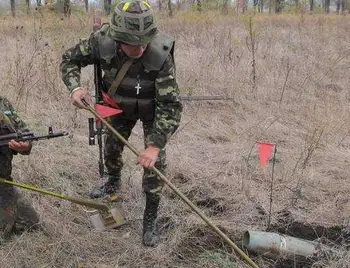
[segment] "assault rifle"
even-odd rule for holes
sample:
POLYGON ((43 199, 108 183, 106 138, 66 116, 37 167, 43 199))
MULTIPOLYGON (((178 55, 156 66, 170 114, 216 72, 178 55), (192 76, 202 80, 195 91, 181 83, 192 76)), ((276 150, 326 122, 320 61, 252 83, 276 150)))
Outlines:
MULTIPOLYGON (((88 118, 89 130, 89 145, 95 145, 95 136, 97 136, 97 141, 99 148, 99 159, 98 163, 99 167, 99 174, 101 178, 104 176, 104 153, 103 140, 102 136, 105 132, 101 121, 96 120, 96 127, 94 123, 95 119, 93 118, 88 118)), ((103 104, 101 93, 103 89, 102 74, 101 66, 98 60, 94 64, 94 73, 95 95, 95 99, 97 104, 103 104)), ((93 32, 101 28, 101 18, 99 14, 94 13, 93 22, 93 32)))
POLYGON ((2 135, 0 135, 0 146, 7 146, 9 141, 14 140, 18 142, 31 141, 35 141, 55 138, 68 135, 68 132, 62 131, 64 132, 58 132, 54 133, 51 126, 50 128, 49 126, 48 135, 37 136, 32 132, 16 132, 8 134, 2 135))

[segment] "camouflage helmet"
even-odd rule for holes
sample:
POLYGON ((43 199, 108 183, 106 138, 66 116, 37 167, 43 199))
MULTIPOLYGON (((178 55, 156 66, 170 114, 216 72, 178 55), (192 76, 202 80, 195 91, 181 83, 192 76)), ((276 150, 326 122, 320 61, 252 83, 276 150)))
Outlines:
POLYGON ((108 35, 114 40, 132 45, 142 45, 150 43, 153 39, 157 33, 157 28, 154 13, 150 5, 144 0, 124 0, 116 6, 116 7, 110 21, 110 27, 108 31, 108 35))

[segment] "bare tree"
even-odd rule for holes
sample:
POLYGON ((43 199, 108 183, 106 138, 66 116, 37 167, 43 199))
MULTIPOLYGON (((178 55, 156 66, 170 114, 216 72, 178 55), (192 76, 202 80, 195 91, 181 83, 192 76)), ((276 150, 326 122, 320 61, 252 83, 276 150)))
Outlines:
POLYGON ((345 1, 347 0, 336 0, 336 13, 339 14, 344 12, 345 5, 345 1))
POLYGON ((197 0, 197 9, 200 13, 202 10, 202 4, 201 0, 197 0))
POLYGON ((104 0, 104 8, 106 15, 109 15, 110 14, 111 6, 111 0, 104 0))
POLYGON ((328 14, 330 10, 330 0, 324 0, 324 9, 326 14, 328 14))
POLYGON ((281 12, 282 10, 282 0, 276 0, 275 3, 275 13, 277 13, 277 14, 281 12))
POLYGON ((242 13, 246 13, 248 6, 248 0, 242 0, 242 13))
POLYGON ((15 4, 15 0, 10 0, 11 12, 13 17, 17 16, 16 15, 15 4))
POLYGON ((89 8, 89 0, 84 0, 85 6, 85 11, 88 12, 89 8))
POLYGON ((260 0, 258 6, 258 11, 259 13, 263 13, 264 11, 264 0, 260 0))
POLYGON ((172 17, 173 16, 172 5, 172 1, 170 0, 168 0, 168 4, 169 16, 172 17))
POLYGON ((227 15, 228 13, 228 0, 224 0, 223 3, 222 9, 222 13, 223 15, 227 15))
POLYGON ((236 5, 236 12, 238 13, 240 12, 245 13, 247 10, 247 6, 248 2, 247 1, 249 0, 237 0, 236 5))
POLYGON ((66 17, 70 17, 71 13, 70 2, 70 0, 64 0, 64 14, 66 17))
POLYGON ((300 5, 299 0, 294 0, 294 4, 295 4, 296 11, 299 11, 300 5))
POLYGON ((253 0, 253 5, 255 13, 256 12, 258 7, 258 0, 253 0))
POLYGON ((31 14, 30 13, 30 0, 25 0, 27 9, 27 15, 31 14))
POLYGON ((181 0, 177 0, 176 2, 177 10, 180 10, 181 8, 181 0))
POLYGON ((345 11, 345 5, 346 1, 349 1, 347 0, 341 0, 341 12, 344 13, 345 11))

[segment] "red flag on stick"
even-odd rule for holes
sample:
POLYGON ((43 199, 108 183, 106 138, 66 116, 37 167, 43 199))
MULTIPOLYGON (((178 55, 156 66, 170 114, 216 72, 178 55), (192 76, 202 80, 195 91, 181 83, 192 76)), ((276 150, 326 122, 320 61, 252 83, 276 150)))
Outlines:
POLYGON ((107 93, 102 91, 102 98, 105 104, 106 103, 108 105, 117 109, 119 109, 119 108, 116 103, 107 93))
POLYGON ((109 117, 114 115, 122 113, 122 110, 98 104, 96 104, 95 107, 97 113, 103 118, 109 117))
POLYGON ((258 152, 259 156, 260 164, 261 167, 265 167, 267 164, 268 160, 271 156, 272 152, 273 152, 274 144, 261 142, 257 142, 258 144, 258 152))

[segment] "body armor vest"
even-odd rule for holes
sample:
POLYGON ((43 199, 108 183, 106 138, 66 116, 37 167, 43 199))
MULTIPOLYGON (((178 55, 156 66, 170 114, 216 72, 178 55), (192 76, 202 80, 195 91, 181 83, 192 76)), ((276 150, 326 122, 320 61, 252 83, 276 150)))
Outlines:
MULTIPOLYGON (((11 149, 7 146, 0 146, 0 177, 5 178, 10 178, 10 177, 12 170, 12 165, 13 153, 11 149)), ((0 111, 0 135, 4 135, 6 134, 13 133, 14 131, 13 126, 11 122, 9 117, 2 111, 0 111)))
MULTIPOLYGON (((119 116, 132 120, 140 119, 143 121, 153 120, 155 108, 155 80, 159 72, 167 58, 169 53, 173 53, 174 45, 174 38, 163 34, 159 34, 155 38, 148 46, 143 55, 140 59, 136 59, 122 80, 114 96, 109 96, 114 99, 119 107, 124 112, 119 116)), ((120 45, 106 35, 106 30, 110 27, 106 24, 101 27, 98 37, 98 51, 93 52, 97 57, 104 73, 103 80, 104 91, 107 92, 117 74, 125 62, 129 59, 120 49, 120 45)))

